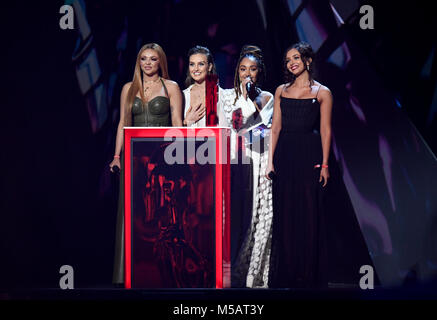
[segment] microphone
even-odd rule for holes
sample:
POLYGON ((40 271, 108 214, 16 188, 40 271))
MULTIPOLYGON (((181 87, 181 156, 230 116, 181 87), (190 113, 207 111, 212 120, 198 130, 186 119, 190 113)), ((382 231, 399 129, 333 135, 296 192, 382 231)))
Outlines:
POLYGON ((119 174, 120 172, 120 168, 118 166, 114 166, 112 167, 113 173, 119 174))
POLYGON ((246 83, 246 89, 248 93, 250 93, 253 87, 254 87, 252 82, 250 81, 246 83))
MULTIPOLYGON (((257 97, 259 93, 257 88, 255 84, 251 81, 250 81, 246 83, 246 87, 247 93, 250 99, 253 100, 257 97)), ((249 76, 248 78, 250 79, 249 76)))
POLYGON ((276 173, 274 171, 270 171, 268 174, 268 176, 271 180, 275 180, 276 176, 276 173))

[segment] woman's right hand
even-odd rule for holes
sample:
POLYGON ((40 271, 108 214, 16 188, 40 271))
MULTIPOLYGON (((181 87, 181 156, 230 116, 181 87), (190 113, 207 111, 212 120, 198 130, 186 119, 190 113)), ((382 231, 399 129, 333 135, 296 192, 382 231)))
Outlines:
POLYGON ((205 115, 206 109, 203 105, 202 107, 202 103, 201 103, 195 107, 190 106, 185 117, 185 122, 187 126, 189 126, 197 122, 198 121, 205 115))
POLYGON ((121 167, 120 158, 114 158, 112 162, 109 164, 110 170, 111 172, 115 172, 114 171, 113 167, 116 166, 120 171, 121 167))

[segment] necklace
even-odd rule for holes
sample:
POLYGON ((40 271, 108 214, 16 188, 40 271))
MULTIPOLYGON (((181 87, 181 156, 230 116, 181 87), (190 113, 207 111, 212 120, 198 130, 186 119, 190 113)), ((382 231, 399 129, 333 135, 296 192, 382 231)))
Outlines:
POLYGON ((144 92, 146 93, 151 87, 161 79, 161 77, 159 77, 155 80, 147 81, 143 81, 144 92))

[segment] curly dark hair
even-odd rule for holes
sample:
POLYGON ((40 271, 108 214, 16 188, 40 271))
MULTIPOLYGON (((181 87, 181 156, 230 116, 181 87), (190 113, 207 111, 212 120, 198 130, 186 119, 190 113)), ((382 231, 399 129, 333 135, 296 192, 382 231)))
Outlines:
POLYGON ((286 49, 285 54, 284 53, 283 63, 284 79, 286 83, 288 83, 287 87, 291 86, 294 82, 296 78, 296 76, 288 70, 287 65, 287 59, 286 57, 288 52, 292 49, 296 49, 300 54, 304 66, 308 65, 307 70, 309 74, 310 88, 314 82, 314 64, 315 54, 311 46, 307 43, 302 41, 303 42, 296 43, 286 49))
POLYGON ((258 72, 257 81, 258 87, 265 79, 265 66, 262 51, 258 46, 252 45, 245 45, 241 50, 239 59, 236 66, 234 80, 234 89, 236 93, 236 98, 234 104, 238 100, 239 96, 243 94, 240 89, 240 82, 239 75, 238 71, 240 66, 241 61, 245 58, 254 58, 257 63, 258 68, 258 72))
MULTIPOLYGON (((195 47, 191 48, 188 52, 187 56, 188 60, 192 55, 197 54, 204 54, 207 58, 207 60, 208 64, 212 64, 212 69, 210 73, 209 74, 217 75, 215 64, 214 61, 212 54, 208 48, 202 46, 196 45, 195 47)), ((193 85, 194 81, 190 74, 189 68, 187 68, 187 76, 185 82, 185 84, 188 88, 192 83, 193 85)))

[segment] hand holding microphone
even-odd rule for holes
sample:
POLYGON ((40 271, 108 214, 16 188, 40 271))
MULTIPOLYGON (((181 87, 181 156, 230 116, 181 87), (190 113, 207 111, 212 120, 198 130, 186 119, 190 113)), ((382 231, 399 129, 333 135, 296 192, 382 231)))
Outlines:
POLYGON ((252 82, 250 76, 247 77, 242 80, 242 86, 243 94, 246 98, 248 93, 249 92, 248 89, 252 85, 248 84, 252 82))
POLYGON ((121 165, 120 160, 120 156, 118 155, 116 155, 111 163, 109 164, 110 170, 113 173, 119 174, 120 172, 121 165))
POLYGON ((245 84, 246 91, 249 98, 253 101, 254 101, 259 94, 259 92, 256 86, 253 82, 250 77, 246 77, 248 78, 244 79, 248 81, 245 84))

